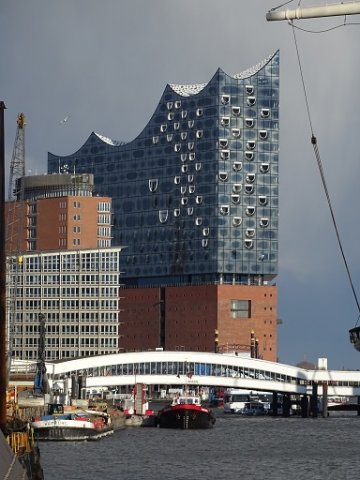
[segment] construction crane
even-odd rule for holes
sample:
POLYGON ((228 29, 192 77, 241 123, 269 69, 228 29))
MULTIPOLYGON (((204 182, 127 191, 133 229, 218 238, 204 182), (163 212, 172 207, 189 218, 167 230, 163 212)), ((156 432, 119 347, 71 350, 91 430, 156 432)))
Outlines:
POLYGON ((17 127, 12 157, 10 164, 10 169, 8 193, 8 200, 5 210, 5 250, 8 255, 6 265, 10 278, 14 279, 8 290, 9 294, 7 298, 7 325, 8 329, 7 334, 8 350, 8 375, 10 370, 13 344, 13 334, 16 315, 16 300, 18 277, 18 271, 21 266, 21 253, 25 245, 24 217, 25 213, 24 202, 24 188, 21 178, 25 176, 25 132, 26 118, 24 113, 19 113, 16 119, 17 127))
POLYGON ((16 120, 17 122, 17 128, 13 152, 10 167, 8 198, 9 201, 13 200, 18 199, 18 181, 21 177, 25 176, 25 131, 26 119, 24 113, 19 113, 16 120))
POLYGON ((269 21, 294 20, 314 18, 339 16, 360 14, 360 2, 350 2, 346 3, 340 3, 313 7, 297 8, 292 10, 278 11, 276 8, 269 11, 266 15, 266 19, 269 21))

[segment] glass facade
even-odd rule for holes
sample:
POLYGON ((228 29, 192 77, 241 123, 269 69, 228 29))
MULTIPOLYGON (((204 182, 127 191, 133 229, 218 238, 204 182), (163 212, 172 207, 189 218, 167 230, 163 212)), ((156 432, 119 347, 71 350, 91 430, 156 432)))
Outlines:
POLYGON ((279 51, 258 65, 240 74, 229 76, 219 68, 208 84, 194 85, 167 85, 153 116, 139 136, 129 143, 118 143, 93 132, 84 145, 74 154, 62 157, 48 153, 48 172, 53 173, 66 166, 77 173, 89 173, 94 175, 96 193, 113 197, 113 245, 127 246, 123 252, 122 279, 126 285, 161 285, 203 283, 252 283, 255 278, 270 280, 276 276, 278 269, 278 176, 279 137, 279 51))

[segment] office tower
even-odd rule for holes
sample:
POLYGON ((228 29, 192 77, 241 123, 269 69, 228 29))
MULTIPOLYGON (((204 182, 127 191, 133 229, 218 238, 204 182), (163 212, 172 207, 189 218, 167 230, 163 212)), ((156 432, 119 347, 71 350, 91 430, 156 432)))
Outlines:
POLYGON ((10 356, 26 360, 37 360, 40 337, 40 314, 45 319, 45 355, 47 359, 71 358, 106 353, 117 353, 119 349, 119 280, 121 247, 111 248, 112 235, 111 198, 95 196, 93 175, 61 173, 49 175, 39 175, 18 178, 16 189, 18 193, 16 200, 6 203, 7 299, 7 343, 10 356))
MULTIPOLYGON (((113 245, 125 246, 122 265, 124 289, 121 347, 127 351, 160 347, 167 349, 237 351, 248 350, 253 330, 258 341, 258 356, 275 361, 277 353, 277 290, 273 282, 278 272, 279 55, 278 51, 254 67, 232 77, 219 68, 208 83, 186 85, 168 84, 149 122, 137 137, 128 143, 115 141, 93 132, 80 149, 68 156, 48 155, 48 173, 54 173, 65 166, 80 173, 93 174, 97 192, 113 198, 113 245)), ((125 112, 119 119, 120 123, 127 121, 125 112)))
POLYGON ((10 338, 10 355, 18 359, 37 360, 40 341, 40 314, 44 315, 46 328, 45 339, 45 357, 52 360, 119 352, 119 291, 120 247, 103 249, 66 250, 54 252, 28 252, 21 256, 8 256, 7 261, 7 296, 9 303, 7 311, 10 328, 8 334, 10 338))
POLYGON ((101 248, 110 247, 112 238, 111 199, 94 195, 94 180, 92 175, 61 173, 55 173, 51 175, 39 175, 22 177, 18 180, 17 199, 5 203, 5 216, 7 220, 6 237, 6 249, 8 253, 16 253, 30 251, 44 251, 80 248, 101 248))

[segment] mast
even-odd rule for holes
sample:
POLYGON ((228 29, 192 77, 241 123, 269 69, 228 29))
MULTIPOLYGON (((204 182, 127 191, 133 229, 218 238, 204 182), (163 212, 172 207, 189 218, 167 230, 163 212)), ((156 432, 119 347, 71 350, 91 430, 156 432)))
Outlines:
POLYGON ((360 2, 350 2, 348 3, 334 4, 322 6, 299 8, 292 10, 281 11, 273 10, 269 11, 266 15, 266 19, 269 21, 294 20, 313 18, 328 17, 350 15, 360 14, 360 2))
POLYGON ((6 426, 6 402, 7 374, 5 348, 6 314, 6 298, 5 291, 6 287, 5 282, 6 275, 5 260, 5 213, 4 198, 5 193, 4 186, 5 155, 4 120, 4 111, 6 108, 4 101, 0 101, 0 428, 4 433, 6 426))

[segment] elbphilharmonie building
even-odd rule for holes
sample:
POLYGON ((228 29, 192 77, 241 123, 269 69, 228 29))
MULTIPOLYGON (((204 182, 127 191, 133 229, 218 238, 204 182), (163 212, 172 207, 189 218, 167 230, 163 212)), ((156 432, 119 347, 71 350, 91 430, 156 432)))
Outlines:
POLYGON ((122 344, 124 351, 153 348, 240 351, 249 348, 251 332, 256 332, 259 356, 273 360, 276 356, 276 287, 273 283, 278 271, 279 146, 279 51, 254 66, 236 75, 229 75, 219 68, 208 83, 183 85, 168 84, 149 122, 134 140, 127 142, 115 141, 93 132, 80 149, 71 155, 63 156, 48 154, 48 172, 71 171, 94 174, 97 194, 112 197, 113 215, 113 245, 125 246, 122 256, 123 306, 122 344), (214 348, 214 330, 218 331, 214 348))

